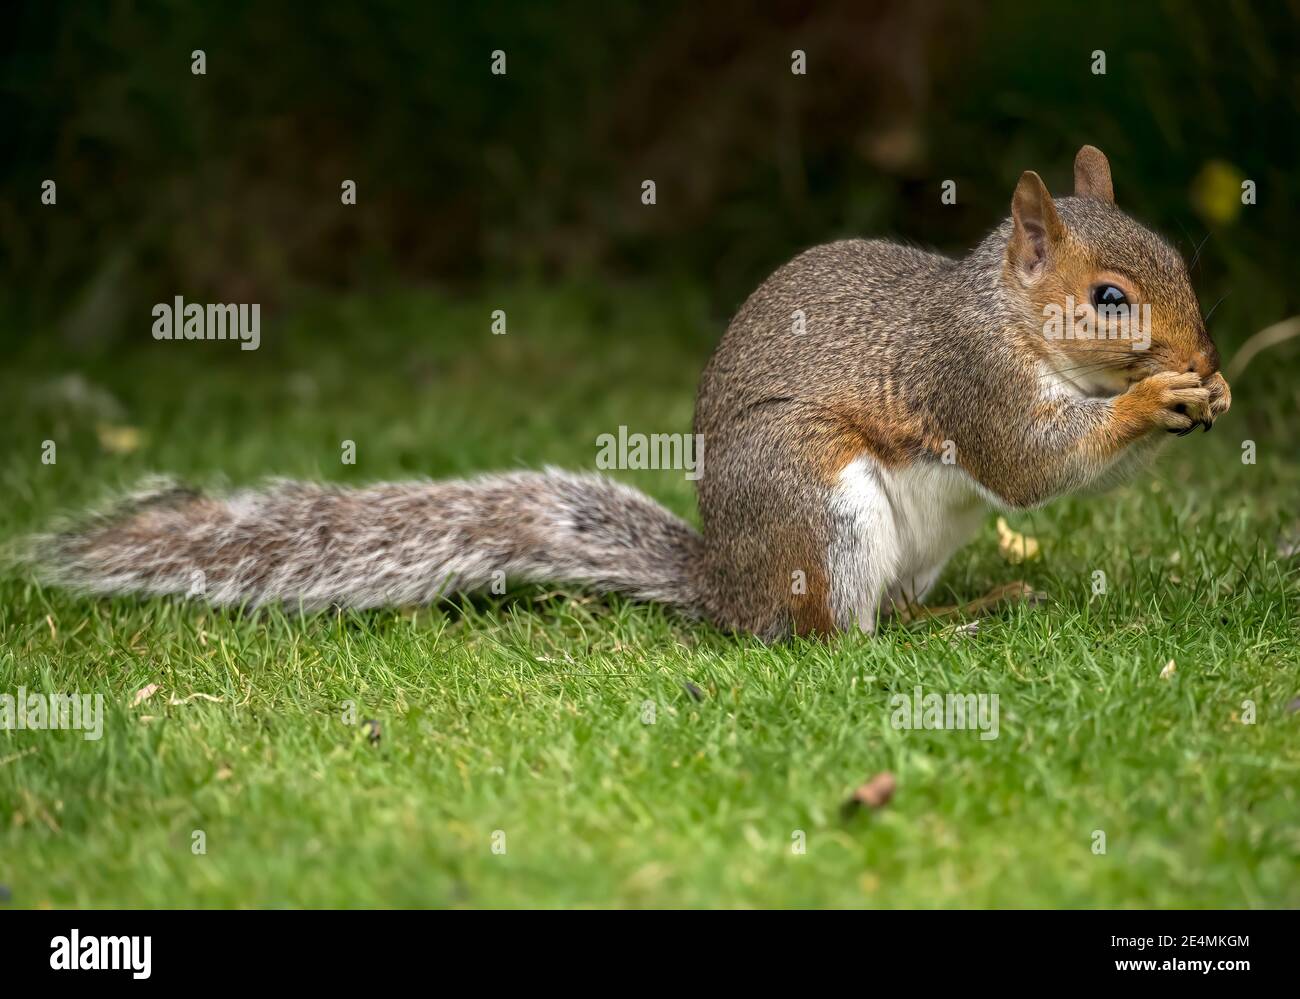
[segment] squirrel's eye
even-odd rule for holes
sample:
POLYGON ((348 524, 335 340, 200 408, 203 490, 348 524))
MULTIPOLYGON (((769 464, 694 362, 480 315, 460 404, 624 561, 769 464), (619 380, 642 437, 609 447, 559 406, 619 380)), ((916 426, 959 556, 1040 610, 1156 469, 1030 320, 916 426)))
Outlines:
POLYGON ((1114 307, 1128 304, 1125 293, 1118 287, 1112 284, 1099 284, 1092 289, 1092 302, 1095 307, 1114 307))

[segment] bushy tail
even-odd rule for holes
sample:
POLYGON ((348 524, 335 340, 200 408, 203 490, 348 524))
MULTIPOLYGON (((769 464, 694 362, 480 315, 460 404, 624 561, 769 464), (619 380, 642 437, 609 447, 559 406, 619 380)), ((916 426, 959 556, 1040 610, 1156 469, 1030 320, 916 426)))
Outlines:
POLYGON ((98 594, 133 593, 191 595, 217 604, 254 606, 274 602, 307 609, 425 604, 444 596, 484 589, 506 581, 571 583, 669 605, 695 615, 701 603, 695 582, 703 540, 690 526, 639 492, 598 476, 548 471, 491 475, 472 480, 374 485, 357 489, 283 481, 222 496, 210 496, 154 481, 113 509, 67 531, 37 538, 27 556, 45 581, 98 594))

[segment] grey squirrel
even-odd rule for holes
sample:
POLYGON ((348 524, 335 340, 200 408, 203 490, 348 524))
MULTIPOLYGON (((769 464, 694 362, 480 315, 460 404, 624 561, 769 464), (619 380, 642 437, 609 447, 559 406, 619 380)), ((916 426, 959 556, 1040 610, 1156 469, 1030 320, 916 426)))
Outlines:
POLYGON ((38 538, 34 559, 44 579, 93 593, 188 594, 199 577, 206 601, 254 606, 276 601, 306 609, 418 604, 487 587, 493 579, 570 583, 669 605, 684 614, 769 640, 855 628, 872 631, 880 617, 923 600, 950 556, 971 537, 990 510, 1027 508, 1082 488, 1108 484, 1135 468, 1171 433, 1210 428, 1231 400, 1182 259, 1171 246, 1115 207, 1109 163, 1098 149, 1084 145, 1074 161, 1074 196, 1053 199, 1037 174, 1027 170, 1016 185, 1009 215, 967 257, 954 259, 881 240, 845 240, 807 250, 772 274, 739 309, 702 375, 694 424, 708 446, 699 488, 700 532, 637 491, 598 476, 555 471, 506 473, 462 481, 375 485, 359 489, 287 481, 216 497, 170 486, 146 488, 113 510, 68 531, 38 538), (1049 316, 1081 319, 1088 336, 1053 336, 1049 316), (1141 309, 1150 317, 1140 344, 1123 326, 1141 309))

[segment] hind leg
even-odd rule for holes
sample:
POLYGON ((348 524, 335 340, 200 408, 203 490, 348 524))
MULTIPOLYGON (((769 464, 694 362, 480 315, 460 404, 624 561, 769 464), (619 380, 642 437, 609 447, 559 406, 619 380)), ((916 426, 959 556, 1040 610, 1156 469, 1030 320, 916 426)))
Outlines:
MULTIPOLYGON (((790 476, 770 475, 730 481, 725 491, 719 489, 701 504, 707 560, 703 598, 713 605, 711 617, 728 628, 755 633, 769 642, 792 634, 805 635, 828 634, 845 625, 832 613, 831 583, 826 562, 829 535, 826 523, 826 495, 816 490, 786 488, 790 476)), ((708 475, 701 482, 702 496, 709 490, 708 475)), ((716 474, 718 462, 715 458, 709 474, 716 474)))
MULTIPOLYGON (((873 528, 863 510, 836 501, 839 471, 850 458, 841 430, 815 410, 794 402, 763 405, 736 422, 712 431, 707 438, 710 450, 699 486, 701 515, 708 556, 706 599, 717 602, 715 619, 772 640, 792 633, 802 635, 825 634, 848 628, 874 628, 876 607, 883 581, 870 554, 876 548, 873 528)), ((887 503, 881 498, 874 515, 887 525, 887 503)))

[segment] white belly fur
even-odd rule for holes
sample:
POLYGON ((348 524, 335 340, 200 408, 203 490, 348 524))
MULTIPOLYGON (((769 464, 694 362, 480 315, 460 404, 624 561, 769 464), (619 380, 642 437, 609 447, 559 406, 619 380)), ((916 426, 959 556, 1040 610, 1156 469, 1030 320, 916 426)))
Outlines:
POLYGON ((828 506, 833 534, 828 563, 832 610, 838 627, 874 631, 878 612, 888 613, 894 602, 921 601, 952 554, 972 537, 992 508, 976 483, 957 466, 930 462, 892 471, 864 454, 843 467, 828 506), (882 609, 881 596, 888 596, 882 609))

